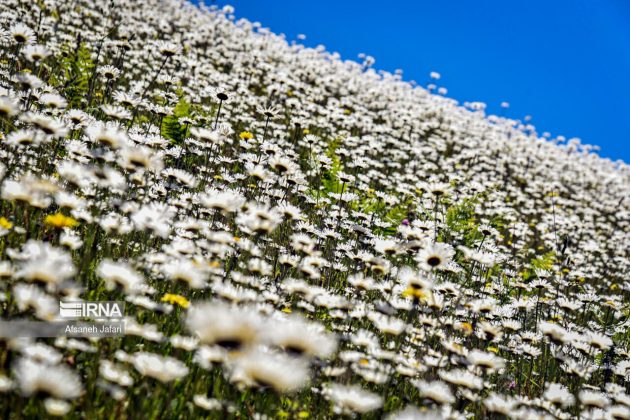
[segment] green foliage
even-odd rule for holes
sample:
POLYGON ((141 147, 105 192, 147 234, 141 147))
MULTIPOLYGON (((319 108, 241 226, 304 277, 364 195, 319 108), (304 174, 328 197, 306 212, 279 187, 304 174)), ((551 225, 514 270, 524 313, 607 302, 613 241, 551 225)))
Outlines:
POLYGON ((408 217, 409 208, 412 204, 411 200, 406 200, 388 208, 383 206, 383 211, 386 211, 384 215, 380 217, 385 221, 391 224, 391 226, 384 228, 376 228, 374 233, 379 234, 383 236, 392 236, 396 234, 398 227, 402 222, 402 220, 408 217))
POLYGON ((403 400, 397 396, 393 395, 392 394, 385 402, 384 409, 388 412, 393 411, 400 408, 403 404, 403 400))
POLYGON ((352 203, 351 204, 351 209, 357 211, 369 214, 375 213, 384 210, 384 205, 373 193, 371 189, 368 192, 362 195, 360 194, 359 199, 352 203))
POLYGON ((388 222, 392 223, 394 227, 387 228, 384 233, 390 234, 394 234, 396 232, 396 228, 408 215, 408 203, 404 202, 394 206, 389 209, 384 218, 388 222))
POLYGON ((531 260, 530 264, 531 268, 526 270, 522 273, 522 277, 527 280, 535 276, 535 270, 551 270, 555 261, 555 252, 552 250, 535 258, 531 260))
MULTIPOLYGON (((480 239, 482 235, 478 231, 478 224, 476 220, 475 208, 479 200, 478 196, 475 197, 462 200, 462 201, 452 205, 447 209, 446 216, 446 224, 449 230, 463 234, 465 245, 468 246, 472 245, 476 240, 480 239)), ((448 235, 448 233, 444 233, 440 236, 448 235)), ((447 238, 442 238, 443 240, 447 238)))
MULTIPOLYGON (((619 332, 616 332, 612 337, 615 343, 630 343, 630 329, 626 328, 619 332)), ((627 320, 630 316, 630 309, 626 308, 622 313, 621 317, 619 318, 619 322, 627 320)))
POLYGON ((60 72, 52 74, 50 78, 49 83, 54 86, 61 86, 63 92, 71 107, 79 107, 89 91, 90 79, 95 65, 92 59, 89 48, 82 42, 78 48, 74 48, 68 45, 63 48, 63 55, 59 61, 60 72))
POLYGON ((505 231, 509 226, 509 222, 505 216, 506 215, 501 214, 494 216, 491 220, 491 221, 490 225, 496 229, 500 232, 505 232, 505 231))
POLYGON ((536 269, 545 270, 550 270, 555 262, 555 252, 552 250, 536 258, 531 261, 531 266, 536 269))
POLYGON ((197 116, 207 119, 217 110, 207 111, 202 105, 190 103, 184 95, 182 90, 178 88, 177 93, 179 98, 178 102, 173 109, 173 113, 165 117, 162 122, 161 133, 164 137, 170 140, 174 144, 180 144, 188 137, 190 127, 180 122, 180 119, 187 117, 193 119, 197 116))
POLYGON ((330 158, 332 161, 331 169, 326 171, 322 175, 322 183, 325 188, 326 193, 341 193, 341 184, 338 179, 337 175, 342 169, 342 165, 340 157, 335 153, 340 144, 340 138, 336 138, 328 143, 328 147, 326 151, 326 156, 330 158))
POLYGON ((182 95, 173 110, 173 114, 165 117, 162 122, 161 132, 164 137, 168 139, 173 143, 177 144, 181 144, 187 136, 188 128, 185 124, 180 124, 179 119, 185 117, 190 117, 193 107, 182 95))

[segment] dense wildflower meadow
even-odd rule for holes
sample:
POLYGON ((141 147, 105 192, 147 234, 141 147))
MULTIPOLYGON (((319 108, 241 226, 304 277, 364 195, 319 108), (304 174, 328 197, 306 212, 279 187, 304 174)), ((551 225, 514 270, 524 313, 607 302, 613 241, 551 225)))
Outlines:
POLYGON ((235 20, 232 8, 198 7, 183 1, 3 0, 0 4, 0 300, 2 321, 21 319, 55 322, 59 317, 59 301, 125 301, 125 334, 114 338, 0 337, 0 410, 4 418, 186 419, 190 418, 317 419, 337 417, 374 419, 547 418, 630 419, 630 324, 629 237, 630 171, 626 164, 603 159, 578 140, 538 134, 531 122, 486 114, 484 103, 459 103, 447 97, 436 73, 419 85, 402 81, 402 75, 374 70, 371 56, 348 62, 322 48, 306 48, 245 19, 235 20))

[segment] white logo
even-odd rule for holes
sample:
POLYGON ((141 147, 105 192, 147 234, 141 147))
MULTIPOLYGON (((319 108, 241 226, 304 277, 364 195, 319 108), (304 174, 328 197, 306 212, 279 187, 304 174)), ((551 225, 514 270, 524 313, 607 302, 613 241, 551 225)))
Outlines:
POLYGON ((121 302, 59 302, 60 310, 60 317, 65 318, 123 318, 122 309, 124 304, 121 302))
POLYGON ((60 302, 60 316, 64 318, 78 318, 83 317, 83 302, 60 302))

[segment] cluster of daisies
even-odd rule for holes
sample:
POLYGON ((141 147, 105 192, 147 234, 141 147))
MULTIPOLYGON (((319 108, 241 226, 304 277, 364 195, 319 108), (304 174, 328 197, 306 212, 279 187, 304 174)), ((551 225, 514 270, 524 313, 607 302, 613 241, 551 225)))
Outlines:
POLYGON ((483 102, 458 103, 446 97, 436 72, 426 87, 403 81, 402 74, 374 70, 371 56, 345 62, 322 47, 308 48, 244 19, 235 20, 232 8, 196 6, 180 0, 113 1, 7 0, 0 3, 0 299, 2 323, 19 320, 59 323, 59 301, 125 301, 124 335, 117 337, 16 337, 0 329, 0 406, 5 418, 56 416, 72 418, 329 418, 338 416, 393 419, 538 418, 630 419, 629 166, 602 158, 578 139, 540 135, 527 118, 522 120, 486 115, 483 102))

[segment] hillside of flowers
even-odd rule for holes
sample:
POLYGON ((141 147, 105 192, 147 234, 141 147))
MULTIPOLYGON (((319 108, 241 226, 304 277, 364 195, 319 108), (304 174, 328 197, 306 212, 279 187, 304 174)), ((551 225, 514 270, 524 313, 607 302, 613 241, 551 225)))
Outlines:
POLYGON ((578 140, 540 135, 529 122, 486 114, 483 102, 459 103, 445 96, 437 73, 426 87, 403 81, 401 75, 375 70, 372 58, 348 62, 322 48, 306 48, 249 21, 234 19, 232 8, 198 7, 183 1, 2 0, 0 8, 0 320, 59 321, 59 301, 125 301, 125 334, 114 338, 0 336, 0 409, 3 418, 136 419, 296 419, 351 418, 380 419, 549 418, 630 419, 630 224, 630 171, 627 164, 603 159, 578 140))

